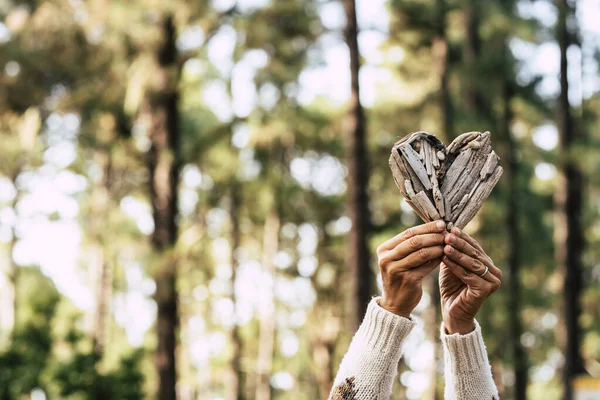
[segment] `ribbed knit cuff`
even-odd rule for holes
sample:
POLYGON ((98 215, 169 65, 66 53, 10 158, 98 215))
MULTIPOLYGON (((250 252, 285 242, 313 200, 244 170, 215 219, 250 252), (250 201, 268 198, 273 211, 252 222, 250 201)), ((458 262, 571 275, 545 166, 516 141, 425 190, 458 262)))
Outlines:
POLYGON ((412 320, 399 316, 388 311, 381 307, 378 303, 381 297, 376 297, 371 300, 368 306, 364 319, 356 335, 362 338, 364 344, 373 349, 379 349, 385 351, 396 350, 400 351, 401 344, 416 324, 412 320))
POLYGON ((457 333, 449 335, 445 333, 445 329, 443 323, 441 329, 441 338, 444 348, 446 354, 449 358, 451 368, 453 373, 465 373, 489 368, 489 363, 487 354, 481 331, 481 328, 477 321, 475 321, 475 329, 473 332, 463 335, 457 333))

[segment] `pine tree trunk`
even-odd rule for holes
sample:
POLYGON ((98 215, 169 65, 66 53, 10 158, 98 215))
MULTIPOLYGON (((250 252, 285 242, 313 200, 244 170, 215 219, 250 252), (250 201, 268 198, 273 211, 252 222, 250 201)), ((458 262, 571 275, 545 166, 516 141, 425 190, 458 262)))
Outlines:
MULTIPOLYGON (((269 290, 261 294, 259 316, 259 336, 257 366, 256 400, 270 400, 271 396, 270 379, 274 347, 275 325, 275 309, 274 286, 269 290)), ((274 285, 275 283, 275 272, 274 257, 278 250, 279 242, 280 216, 276 205, 273 210, 269 213, 265 222, 263 242, 263 258, 262 263, 264 268, 271 278, 274 285)))
POLYGON ((565 362, 563 376, 564 391, 562 396, 566 400, 573 400, 572 379, 585 371, 580 350, 581 344, 581 330, 578 323, 581 312, 580 295, 583 289, 582 274, 583 267, 582 256, 584 248, 584 238, 582 222, 583 192, 583 177, 573 153, 577 138, 568 96, 569 85, 567 71, 567 48, 571 43, 567 26, 567 20, 572 13, 567 0, 557 0, 559 15, 557 26, 557 38, 560 49, 560 84, 561 90, 558 101, 558 122, 560 149, 563 157, 561 161, 558 187, 555 193, 556 213, 555 244, 557 265, 564 277, 563 295, 564 299, 564 314, 565 362))
POLYGON ((477 63, 479 56, 481 44, 478 30, 479 28, 479 23, 478 0, 466 0, 464 11, 465 15, 465 41, 463 51, 463 57, 467 68, 465 78, 467 91, 464 99, 467 110, 473 112, 482 104, 480 94, 477 83, 477 63))
POLYGON ((150 133, 151 146, 149 154, 150 188, 155 228, 151 238, 158 264, 154 274, 156 285, 155 298, 158 310, 156 323, 158 344, 156 356, 156 363, 159 379, 158 400, 176 400, 176 334, 178 326, 176 279, 176 260, 173 254, 178 232, 176 223, 177 211, 177 190, 180 167, 178 95, 177 84, 179 73, 177 63, 176 34, 172 16, 166 16, 163 21, 163 43, 155 55, 158 67, 153 80, 154 87, 149 100, 151 122, 150 133))
POLYGON ((333 364, 334 342, 319 338, 312 345, 312 358, 316 367, 314 372, 316 377, 319 396, 320 399, 327 399, 333 385, 333 376, 335 372, 335 366, 331 365, 333 364))
MULTIPOLYGON (((240 245, 240 233, 239 214, 241 202, 240 193, 240 189, 237 183, 233 182, 231 189, 230 207, 231 235, 231 257, 232 277, 231 275, 232 291, 231 297, 234 307, 234 316, 237 316, 237 300, 235 292, 235 287, 237 276, 238 263, 236 259, 236 251, 240 245)), ((236 317, 231 332, 232 358, 231 356, 230 367, 231 380, 228 386, 228 400, 240 400, 244 398, 243 393, 243 376, 241 366, 242 345, 236 317)))
POLYGON ((434 39, 432 49, 440 86, 439 100, 441 112, 442 127, 447 139, 454 139, 452 106, 448 84, 449 78, 448 69, 448 43, 446 35, 446 0, 437 0, 437 33, 434 39))
POLYGON ((97 242, 94 249, 94 263, 96 267, 95 275, 96 307, 93 324, 93 338, 94 348, 97 354, 102 356, 104 353, 108 328, 109 314, 109 305, 112 294, 112 269, 110 264, 106 255, 106 244, 103 237, 110 228, 104 223, 105 219, 108 214, 108 199, 110 191, 110 183, 111 163, 110 154, 107 150, 97 151, 97 161, 103 173, 102 179, 96 187, 93 200, 94 216, 98 222, 97 242))
POLYGON ((515 376, 514 395, 515 400, 526 400, 528 380, 528 366, 525 352, 521 343, 521 338, 523 331, 521 317, 522 304, 521 299, 520 270, 520 249, 521 237, 518 223, 519 219, 518 215, 520 190, 518 183, 518 166, 516 145, 511 132, 511 125, 513 118, 513 113, 511 107, 511 102, 514 95, 512 84, 509 79, 505 79, 503 94, 504 111, 503 120, 503 134, 506 147, 505 162, 506 167, 504 175, 507 183, 507 205, 506 222, 508 238, 508 269, 507 284, 510 296, 508 296, 509 342, 515 376))
POLYGON ((347 266, 352 275, 353 288, 350 293, 351 298, 352 314, 351 319, 353 328, 357 329, 365 313, 371 297, 374 278, 370 266, 370 259, 367 240, 370 226, 367 189, 369 176, 366 140, 366 121, 363 108, 360 102, 359 76, 360 64, 360 57, 358 45, 358 31, 355 0, 343 0, 347 23, 344 32, 345 40, 349 48, 351 76, 351 94, 349 111, 346 120, 346 134, 348 178, 348 214, 352 222, 352 226, 347 243, 347 266))

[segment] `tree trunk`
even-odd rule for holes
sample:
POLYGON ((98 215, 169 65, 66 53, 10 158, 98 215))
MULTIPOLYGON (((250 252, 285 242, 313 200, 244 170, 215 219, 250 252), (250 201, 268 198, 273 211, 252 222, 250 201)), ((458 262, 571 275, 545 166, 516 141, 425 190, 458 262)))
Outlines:
POLYGON ((230 400, 240 400, 244 398, 243 393, 243 376, 241 366, 242 345, 237 322, 237 300, 235 292, 235 287, 237 276, 238 263, 236 257, 236 251, 240 245, 240 233, 239 214, 241 202, 239 183, 233 182, 231 189, 230 207, 231 237, 231 259, 232 277, 231 275, 232 291, 231 297, 234 307, 234 323, 230 332, 231 336, 232 354, 230 363, 231 375, 231 381, 229 385, 227 399, 230 400))
POLYGON ((322 340, 321 338, 313 342, 312 347, 312 355, 315 367, 315 375, 317 382, 319 398, 322 399, 327 399, 333 385, 333 376, 336 366, 333 366, 334 341, 322 340))
POLYGON ((369 177, 366 138, 366 121, 363 108, 360 102, 359 76, 360 64, 360 57, 357 38, 358 31, 355 0, 343 0, 347 23, 344 32, 345 40, 349 48, 351 76, 351 94, 349 110, 346 120, 346 134, 348 177, 348 198, 347 202, 348 214, 352 222, 352 226, 347 243, 347 262, 353 288, 350 292, 352 309, 351 324, 353 328, 357 329, 364 315, 371 297, 374 278, 371 270, 367 239, 370 227, 367 186, 369 177))
POLYGON ((463 57, 465 62, 466 70, 465 78, 467 91, 465 98, 464 98, 466 109, 471 112, 476 112, 481 102, 481 97, 478 88, 477 64, 479 56, 481 44, 478 30, 479 28, 479 16, 477 0, 466 0, 464 11, 465 15, 465 38, 463 52, 463 57))
POLYGON ((556 213, 555 247, 556 251, 557 265, 564 277, 563 293, 564 297, 564 314, 565 362, 563 374, 563 382, 564 386, 563 399, 568 400, 573 399, 572 382, 573 378, 585 371, 580 350, 581 344, 581 330, 578 323, 581 312, 580 295, 583 289, 582 274, 583 267, 582 256, 584 248, 584 238, 582 222, 583 192, 583 177, 573 153, 577 139, 568 96, 569 85, 567 71, 567 49, 570 44, 569 33, 567 27, 567 19, 572 13, 567 0, 557 0, 557 6, 559 10, 559 16, 557 24, 557 39, 560 49, 560 84, 561 90, 558 100, 558 125, 560 140, 561 160, 558 186, 555 193, 556 213))
POLYGON ((155 229, 152 235, 152 246, 159 261, 154 274, 156 285, 155 298, 158 310, 156 326, 157 326, 158 345, 156 357, 156 365, 159 377, 158 400, 176 400, 176 335, 178 323, 176 280, 176 260, 173 254, 178 232, 176 223, 177 211, 177 189, 180 166, 178 97, 177 82, 179 75, 177 60, 177 52, 175 43, 176 35, 173 17, 170 15, 163 18, 163 42, 156 54, 157 70, 153 80, 154 86, 149 101, 151 122, 150 133, 151 147, 149 153, 150 188, 155 229))
POLYGON ((446 34, 446 0, 437 0, 437 13, 438 17, 437 26, 437 33, 433 41, 432 50, 438 76, 440 88, 439 100, 441 111, 442 128, 448 140, 454 138, 453 128, 452 107, 448 83, 449 78, 448 69, 448 44, 446 34))
POLYGON ((95 280, 96 307, 93 324, 93 338, 94 348, 98 355, 102 356, 104 353, 108 328, 110 311, 110 300, 112 296, 112 269, 110 264, 106 255, 106 244, 103 238, 110 228, 106 223, 105 219, 108 214, 108 201, 110 190, 111 156, 108 150, 101 150, 96 153, 97 162, 103 173, 101 180, 95 189, 93 198, 94 218, 98 221, 96 234, 97 238, 94 248, 95 280))
POLYGON ((270 289, 261 294, 259 314, 259 336, 257 366, 256 400, 269 400, 271 397, 270 376, 272 369, 272 363, 274 347, 275 325, 275 303, 274 295, 275 275, 276 269, 273 261, 279 246, 279 240, 280 218, 277 204, 268 215, 264 226, 263 249, 263 258, 262 263, 264 268, 272 279, 273 285, 270 289))
MULTIPOLYGON (((507 203, 506 222, 508 238, 508 270, 507 283, 510 296, 508 296, 509 342, 515 376, 514 393, 514 400, 522 400, 526 399, 528 380, 528 371, 527 358, 520 340, 523 332, 521 317, 522 310, 520 277, 520 248, 521 238, 518 223, 518 217, 520 190, 518 182, 518 172, 517 149, 511 130, 511 125, 513 118, 513 113, 511 107, 511 102, 514 95, 512 82, 506 77, 503 92, 503 105, 504 109, 502 123, 502 129, 506 148, 505 157, 507 167, 504 174, 507 185, 507 203)), ((506 47, 505 52, 509 51, 506 47)))

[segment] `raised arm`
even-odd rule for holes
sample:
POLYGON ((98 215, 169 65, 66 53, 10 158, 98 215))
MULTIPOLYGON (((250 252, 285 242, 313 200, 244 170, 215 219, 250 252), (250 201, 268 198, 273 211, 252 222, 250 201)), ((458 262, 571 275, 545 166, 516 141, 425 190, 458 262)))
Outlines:
POLYGON ((372 299, 364 319, 340 365, 330 396, 330 400, 385 400, 389 399, 401 352, 403 341, 414 325, 410 318, 411 312, 418 304, 422 296, 422 280, 437 267, 443 254, 445 225, 442 220, 411 228, 382 244, 377 250, 380 271, 383 284, 383 297, 372 299))
POLYGON ((491 370, 480 327, 476 321, 475 316, 487 298, 500 287, 501 273, 476 240, 454 227, 445 239, 444 255, 440 270, 440 290, 443 320, 441 335, 444 349, 445 371, 445 400, 470 400, 499 399, 498 392, 492 377, 491 370))

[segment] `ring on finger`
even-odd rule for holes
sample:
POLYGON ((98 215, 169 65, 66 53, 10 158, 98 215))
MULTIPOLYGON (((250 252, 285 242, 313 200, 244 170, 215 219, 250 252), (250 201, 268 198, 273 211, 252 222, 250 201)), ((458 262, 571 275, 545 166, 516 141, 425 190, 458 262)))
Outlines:
POLYGON ((482 278, 486 277, 485 276, 489 271, 489 267, 487 266, 485 266, 485 268, 484 272, 480 275, 478 275, 482 278))

